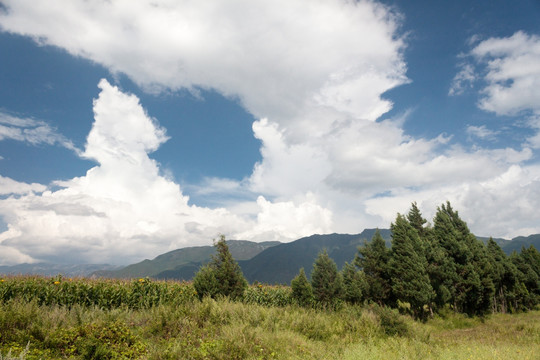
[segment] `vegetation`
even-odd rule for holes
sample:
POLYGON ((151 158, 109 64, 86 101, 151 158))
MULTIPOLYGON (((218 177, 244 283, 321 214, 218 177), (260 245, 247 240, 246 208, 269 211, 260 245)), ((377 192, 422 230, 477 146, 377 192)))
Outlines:
POLYGON ((532 246, 522 249, 519 254, 515 252, 508 258, 495 241, 489 239, 487 246, 473 235, 459 215, 448 202, 438 207, 433 226, 426 226, 427 221, 423 217, 414 202, 407 216, 398 214, 392 226, 392 248, 387 248, 380 234, 376 233, 371 241, 360 248, 355 263, 362 272, 367 282, 367 288, 363 297, 365 301, 394 308, 424 320, 435 312, 449 308, 456 312, 463 313, 469 316, 482 316, 495 312, 517 312, 535 308, 540 302, 540 253, 532 246))
POLYGON ((327 251, 323 250, 319 255, 314 263, 311 278, 311 285, 315 301, 324 306, 332 305, 342 299, 343 295, 343 282, 341 274, 338 271, 336 264, 328 255, 327 251))
POLYGON ((193 279, 193 283, 195 290, 201 299, 206 296, 214 298, 220 296, 229 297, 233 299, 241 298, 247 286, 247 283, 237 262, 233 259, 223 234, 219 239, 215 244, 217 254, 212 256, 212 261, 208 264, 202 267, 193 279))
POLYGON ((305 272, 303 268, 301 268, 299 274, 291 281, 292 297, 296 303, 302 306, 308 306, 312 305, 314 301, 312 288, 306 276, 305 272))
POLYGON ((208 264, 200 268, 192 283, 152 280, 147 277, 129 281, 14 276, 0 279, 0 359, 319 359, 337 358, 396 359, 534 359, 540 352, 540 253, 532 246, 507 256, 493 239, 486 245, 471 234, 466 224, 447 202, 438 209, 431 227, 414 204, 406 216, 398 214, 392 226, 392 241, 389 249, 379 231, 374 232, 372 241, 359 248, 352 264, 346 263, 341 272, 326 250, 320 252, 313 264, 310 282, 302 267, 289 286, 248 285, 223 236, 215 243, 216 253, 208 264))
MULTIPOLYGON (((8 287, 22 289, 32 287, 38 291, 33 298, 24 299, 19 296, 0 300, 0 353, 3 359, 17 359, 27 349, 21 359, 230 359, 419 359, 533 359, 540 351, 540 311, 533 311, 526 314, 498 314, 485 318, 471 318, 446 310, 424 323, 416 322, 394 310, 376 305, 359 306, 344 304, 339 310, 325 310, 298 306, 290 302, 291 294, 290 288, 257 284, 248 288, 242 301, 232 301, 226 298, 215 300, 209 297, 199 300, 191 284, 177 284, 169 282, 144 282, 142 286, 182 289, 185 294, 172 302, 162 301, 152 306, 132 308, 124 303, 118 307, 106 308, 94 305, 38 304, 37 299, 45 297, 39 294, 53 288, 50 279, 23 277, 9 277, 0 283, 0 288, 8 287)), ((81 285, 86 283, 107 293, 103 298, 113 294, 117 286, 130 288, 135 285, 127 282, 119 283, 111 280, 61 279, 61 283, 81 285)))

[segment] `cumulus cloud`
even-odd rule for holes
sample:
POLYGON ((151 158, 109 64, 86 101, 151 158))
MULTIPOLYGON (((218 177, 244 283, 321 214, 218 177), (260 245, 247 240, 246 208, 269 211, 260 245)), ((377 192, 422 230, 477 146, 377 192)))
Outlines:
POLYGON ((273 203, 266 200, 263 196, 259 196, 257 200, 257 204, 260 208, 257 217, 257 224, 251 229, 237 236, 244 238, 267 240, 279 240, 283 241, 284 239, 293 240, 297 239, 298 233, 307 234, 314 234, 327 233, 332 227, 332 212, 318 205, 313 194, 308 193, 305 200, 297 206, 293 201, 275 202, 273 203))
POLYGON ((72 261, 126 263, 187 245, 208 244, 218 234, 244 234, 253 238, 286 240, 309 234, 312 230, 328 231, 330 227, 329 213, 309 199, 299 202, 271 203, 261 198, 256 202, 261 211, 259 218, 242 217, 223 208, 210 209, 189 204, 189 198, 182 193, 179 185, 160 175, 159 164, 147 155, 167 140, 166 131, 147 115, 136 96, 123 93, 103 79, 99 84, 101 91, 94 103, 94 122, 82 155, 99 163, 83 176, 55 183, 59 190, 52 191, 42 185, 21 183, 0 176, 0 193, 8 196, 0 201, 0 212, 9 228, 0 235, 0 246, 5 249, 0 257, 0 262, 48 260, 64 262, 66 258, 72 261), (289 220, 270 233, 276 212, 289 220))
POLYGON ((9 178, 0 175, 0 195, 19 194, 26 194, 34 192, 41 192, 46 191, 47 187, 43 185, 35 183, 30 184, 22 182, 19 182, 9 178))
MULTIPOLYGON (((398 211, 405 212, 412 201, 417 201, 427 216, 444 200, 451 200, 480 235, 518 235, 522 231, 539 229, 530 209, 539 204, 527 198, 538 194, 538 170, 531 163, 533 138, 519 149, 468 149, 452 143, 452 137, 443 135, 429 139, 415 138, 404 132, 401 119, 382 119, 393 104, 382 96, 387 90, 408 82, 403 54, 405 43, 398 33, 400 18, 388 8, 371 1, 322 0, 205 2, 175 1, 115 1, 111 2, 4 0, 6 11, 0 14, 2 30, 33 37, 39 44, 59 46, 74 55, 84 57, 126 75, 147 91, 214 89, 237 100, 258 119, 253 125, 254 136, 260 140, 262 160, 254 165, 252 174, 241 181, 211 178, 189 188, 199 195, 214 198, 213 209, 193 205, 178 184, 160 174, 159 164, 148 155, 168 139, 165 130, 145 112, 136 96, 125 94, 105 81, 100 82, 101 93, 94 103, 95 121, 82 155, 99 163, 83 176, 55 183, 62 189, 12 196, 0 201, 0 211, 10 228, 0 236, 1 244, 36 259, 62 258, 69 253, 88 261, 125 262, 183 246, 207 243, 220 232, 231 238, 288 240, 318 232, 358 232, 367 227, 387 227, 398 211), (520 218, 501 220, 498 214, 520 214, 520 218), (496 225, 486 219, 499 219, 496 225)), ((518 33, 510 38, 484 40, 470 52, 477 62, 487 65, 481 108, 503 115, 537 110, 536 37, 518 33)), ((454 80, 454 96, 481 76, 465 64, 454 80)), ((483 126, 469 126, 469 135, 487 138, 495 134, 483 126)))
POLYGON ((540 228, 538 224, 536 207, 540 206, 540 169, 537 165, 531 166, 512 165, 504 171, 483 181, 475 182, 464 182, 460 184, 426 187, 420 190, 402 189, 397 189, 389 196, 371 199, 367 201, 367 212, 380 215, 388 222, 395 220, 395 212, 391 210, 399 206, 401 213, 405 213, 410 207, 411 201, 417 201, 419 206, 425 217, 431 220, 435 214, 435 210, 441 203, 441 199, 446 199, 450 201, 455 209, 459 210, 460 216, 467 221, 469 227, 479 235, 509 238, 519 235, 539 233, 540 228))
POLYGON ((60 134, 46 122, 29 118, 21 118, 10 115, 0 111, 0 141, 7 139, 25 142, 35 146, 40 144, 51 145, 55 145, 56 144, 77 152, 78 151, 71 141, 60 134))

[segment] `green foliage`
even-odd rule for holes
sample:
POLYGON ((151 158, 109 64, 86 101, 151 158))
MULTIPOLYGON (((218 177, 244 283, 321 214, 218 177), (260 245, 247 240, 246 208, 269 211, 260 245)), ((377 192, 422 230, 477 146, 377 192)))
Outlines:
POLYGON ((329 256, 325 249, 323 250, 314 262, 313 269, 311 275, 311 283, 314 299, 320 303, 326 305, 331 304, 342 299, 343 293, 343 281, 341 275, 338 271, 335 263, 329 256))
POLYGON ((394 224, 391 225, 392 233, 392 253, 389 265, 392 281, 392 289, 395 296, 399 301, 409 303, 412 313, 415 318, 425 319, 427 315, 425 310, 431 302, 433 292, 427 272, 427 262, 422 244, 417 231, 407 220, 404 216, 398 214, 394 224))
POLYGON ((225 296, 234 299, 239 299, 243 296, 244 291, 247 287, 247 283, 238 264, 233 258, 229 251, 223 234, 215 244, 217 254, 212 256, 212 261, 208 264, 202 267, 193 280, 193 284, 196 291, 200 298, 207 296, 214 298, 218 296, 225 296))
POLYGON ((397 311, 385 306, 381 306, 374 304, 370 306, 370 310, 374 312, 378 316, 380 325, 385 335, 394 336, 405 336, 409 334, 409 329, 407 325, 403 319, 397 311))
POLYGON ((49 278, 34 276, 27 276, 23 277, 8 277, 0 280, 0 302, 5 302, 15 299, 19 299, 29 302, 34 301, 38 305, 55 305, 71 307, 76 305, 87 306, 95 306, 105 309, 112 309, 126 307, 133 309, 146 308, 163 304, 181 304, 194 301, 197 297, 193 286, 187 283, 157 281, 153 281, 147 278, 142 278, 132 281, 122 280, 76 279, 59 277, 49 278))
POLYGON ((312 305, 314 300, 312 288, 309 282, 305 273, 304 268, 301 268, 298 275, 291 281, 292 297, 295 301, 295 302, 301 306, 308 306, 312 305))
POLYGON ((367 284, 364 273, 356 269, 355 265, 346 262, 342 270, 342 274, 344 290, 343 299, 347 302, 351 304, 358 304, 362 302, 365 294, 367 290, 367 284))
POLYGON ((216 270, 211 265, 206 265, 201 267, 199 271, 196 274, 193 280, 193 286, 201 300, 204 296, 209 296, 215 298, 221 294, 221 287, 219 282, 216 276, 216 270))
MULTIPOLYGON (((287 304, 283 307, 259 305, 255 302, 233 302, 226 298, 215 300, 208 297, 200 301, 173 301, 146 307, 131 308, 126 306, 111 309, 75 304, 71 306, 37 304, 38 293, 33 300, 27 301, 19 297, 0 302, 0 353, 9 359, 20 359, 28 344, 28 348, 22 358, 27 360, 50 359, 207 359, 353 359, 361 358, 394 359, 512 359, 533 359, 540 350, 540 312, 532 311, 526 314, 508 315, 495 315, 484 319, 471 318, 449 311, 444 318, 437 316, 426 323, 413 322, 408 316, 399 315, 397 311, 372 304, 366 307, 344 304, 339 310, 327 311, 313 307, 305 308, 287 304)), ((254 297, 268 293, 268 299, 290 295, 291 288, 256 284, 245 291, 254 297)), ((10 277, 3 282, 29 282, 30 278, 10 277)), ((181 290, 190 291, 191 299, 196 299, 191 285, 182 284, 181 290)), ((122 293, 130 293, 133 282, 124 282, 120 284, 128 289, 122 293)), ((103 284, 101 290, 116 282, 92 280, 103 284)), ((161 286, 171 286, 171 283, 156 283, 161 286)))
POLYGON ((385 304, 389 305, 393 303, 391 288, 391 281, 388 263, 390 259, 391 253, 386 244, 379 231, 377 230, 372 238, 371 242, 365 244, 357 250, 360 253, 355 256, 355 265, 362 269, 368 286, 365 298, 370 301, 378 303, 380 305, 385 304))
POLYGON ((435 255, 431 258, 441 262, 434 268, 430 269, 434 282, 433 287, 437 292, 438 305, 442 307, 444 300, 451 303, 456 311, 466 313, 470 315, 484 314, 491 310, 491 303, 494 291, 494 287, 492 279, 491 268, 485 247, 469 230, 465 222, 459 218, 458 212, 453 210, 449 202, 439 208, 434 219, 435 255))
POLYGON ((246 304, 253 304, 272 307, 283 307, 294 304, 294 299, 293 290, 287 286, 265 285, 256 283, 252 286, 250 286, 245 290, 242 302, 246 304))
POLYGON ((514 307, 518 309, 523 308, 532 308, 540 303, 540 273, 538 273, 538 263, 540 256, 538 252, 534 247, 530 246, 529 248, 522 248, 521 253, 520 254, 514 253, 510 256, 510 260, 516 267, 518 271, 517 275, 519 283, 516 290, 516 298, 514 301, 514 307))

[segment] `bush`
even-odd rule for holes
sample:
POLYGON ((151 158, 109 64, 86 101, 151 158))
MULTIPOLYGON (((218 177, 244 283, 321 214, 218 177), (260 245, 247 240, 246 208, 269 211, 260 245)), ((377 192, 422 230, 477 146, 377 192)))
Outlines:
POLYGON ((379 317, 379 322, 382 330, 386 335, 393 336, 405 336, 409 334, 409 329, 407 325, 396 310, 390 308, 385 306, 380 306, 375 304, 371 306, 372 311, 379 317))

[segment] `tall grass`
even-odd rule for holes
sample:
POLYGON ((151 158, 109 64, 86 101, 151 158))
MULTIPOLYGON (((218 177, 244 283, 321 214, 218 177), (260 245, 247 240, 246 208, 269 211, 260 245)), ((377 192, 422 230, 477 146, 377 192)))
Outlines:
POLYGON ((200 301, 189 283, 141 281, 122 281, 27 277, 12 277, 0 282, 0 353, 1 359, 18 359, 29 343, 24 359, 280 359, 532 359, 540 353, 540 311, 514 315, 494 315, 486 319, 468 318, 452 312, 420 324, 389 309, 376 306, 344 306, 331 310, 298 307, 292 302, 289 288, 260 285, 249 287, 242 302, 206 298, 200 301))

